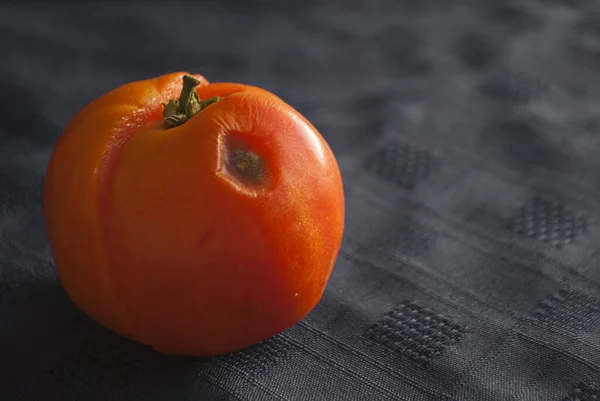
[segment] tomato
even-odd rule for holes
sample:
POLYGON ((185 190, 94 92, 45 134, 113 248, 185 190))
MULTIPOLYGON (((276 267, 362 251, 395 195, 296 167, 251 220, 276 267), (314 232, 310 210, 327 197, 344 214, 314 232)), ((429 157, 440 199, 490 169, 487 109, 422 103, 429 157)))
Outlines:
POLYGON ((334 154, 318 131, 307 119, 276 95, 257 87, 232 83, 209 83, 204 77, 180 72, 126 84, 89 103, 69 122, 52 152, 45 179, 44 206, 47 234, 61 282, 73 302, 98 323, 123 336, 153 347, 162 354, 204 356, 231 352, 250 346, 290 328, 306 316, 320 300, 339 252, 344 226, 344 194, 341 176, 334 154))

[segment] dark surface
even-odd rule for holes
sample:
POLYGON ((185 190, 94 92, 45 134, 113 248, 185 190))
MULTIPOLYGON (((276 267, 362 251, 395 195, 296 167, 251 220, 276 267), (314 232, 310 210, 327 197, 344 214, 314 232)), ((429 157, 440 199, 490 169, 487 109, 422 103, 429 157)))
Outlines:
POLYGON ((600 79, 600 13, 595 2, 568 0, 492 1, 375 0, 279 2, 230 0, 203 4, 109 3, 85 6, 29 4, 0 6, 0 108, 0 400, 216 400, 453 400, 587 401, 600 399, 600 79), (71 304, 59 283, 44 231, 41 203, 43 177, 52 146, 69 119, 87 102, 123 83, 182 69, 199 73, 214 81, 237 81, 265 87, 294 105, 321 130, 336 154, 343 173, 347 197, 347 227, 342 251, 323 300, 305 320, 277 337, 233 355, 206 359, 167 358, 115 336, 91 322, 71 304))

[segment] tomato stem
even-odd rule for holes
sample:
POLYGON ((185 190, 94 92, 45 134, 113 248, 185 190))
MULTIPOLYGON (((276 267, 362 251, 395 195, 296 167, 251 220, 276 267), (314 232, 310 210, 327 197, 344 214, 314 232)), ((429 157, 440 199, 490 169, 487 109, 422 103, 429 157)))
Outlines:
POLYGON ((167 129, 181 125, 208 106, 219 101, 220 97, 217 96, 206 100, 200 100, 195 88, 202 82, 191 75, 183 75, 183 86, 178 100, 172 99, 167 103, 163 103, 164 108, 163 113, 163 121, 167 129))

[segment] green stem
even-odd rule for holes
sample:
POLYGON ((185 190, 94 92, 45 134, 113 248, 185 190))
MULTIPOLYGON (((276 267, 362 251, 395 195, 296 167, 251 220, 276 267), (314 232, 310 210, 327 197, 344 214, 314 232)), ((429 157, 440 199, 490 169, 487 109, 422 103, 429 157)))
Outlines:
POLYGON ((202 82, 190 75, 185 75, 183 78, 183 86, 178 100, 172 99, 164 105, 163 116, 163 121, 167 129, 181 125, 201 111, 207 106, 220 100, 219 96, 210 99, 200 100, 195 88, 202 82))

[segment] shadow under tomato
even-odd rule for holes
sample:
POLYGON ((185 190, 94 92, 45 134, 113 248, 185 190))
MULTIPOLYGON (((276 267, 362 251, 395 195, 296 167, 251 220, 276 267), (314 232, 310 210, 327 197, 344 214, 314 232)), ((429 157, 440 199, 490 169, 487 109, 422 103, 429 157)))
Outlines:
POLYGON ((0 370, 5 376, 0 383, 0 392, 9 399, 44 399, 50 394, 65 400, 107 400, 124 400, 147 399, 162 394, 158 399, 188 399, 192 393, 198 396, 209 393, 215 400, 231 398, 230 394, 218 385, 209 381, 199 384, 198 379, 211 365, 213 358, 168 357, 160 354, 148 347, 116 335, 90 319, 72 303, 58 281, 39 279, 11 274, 9 280, 2 285, 5 290, 0 298, 0 370))

